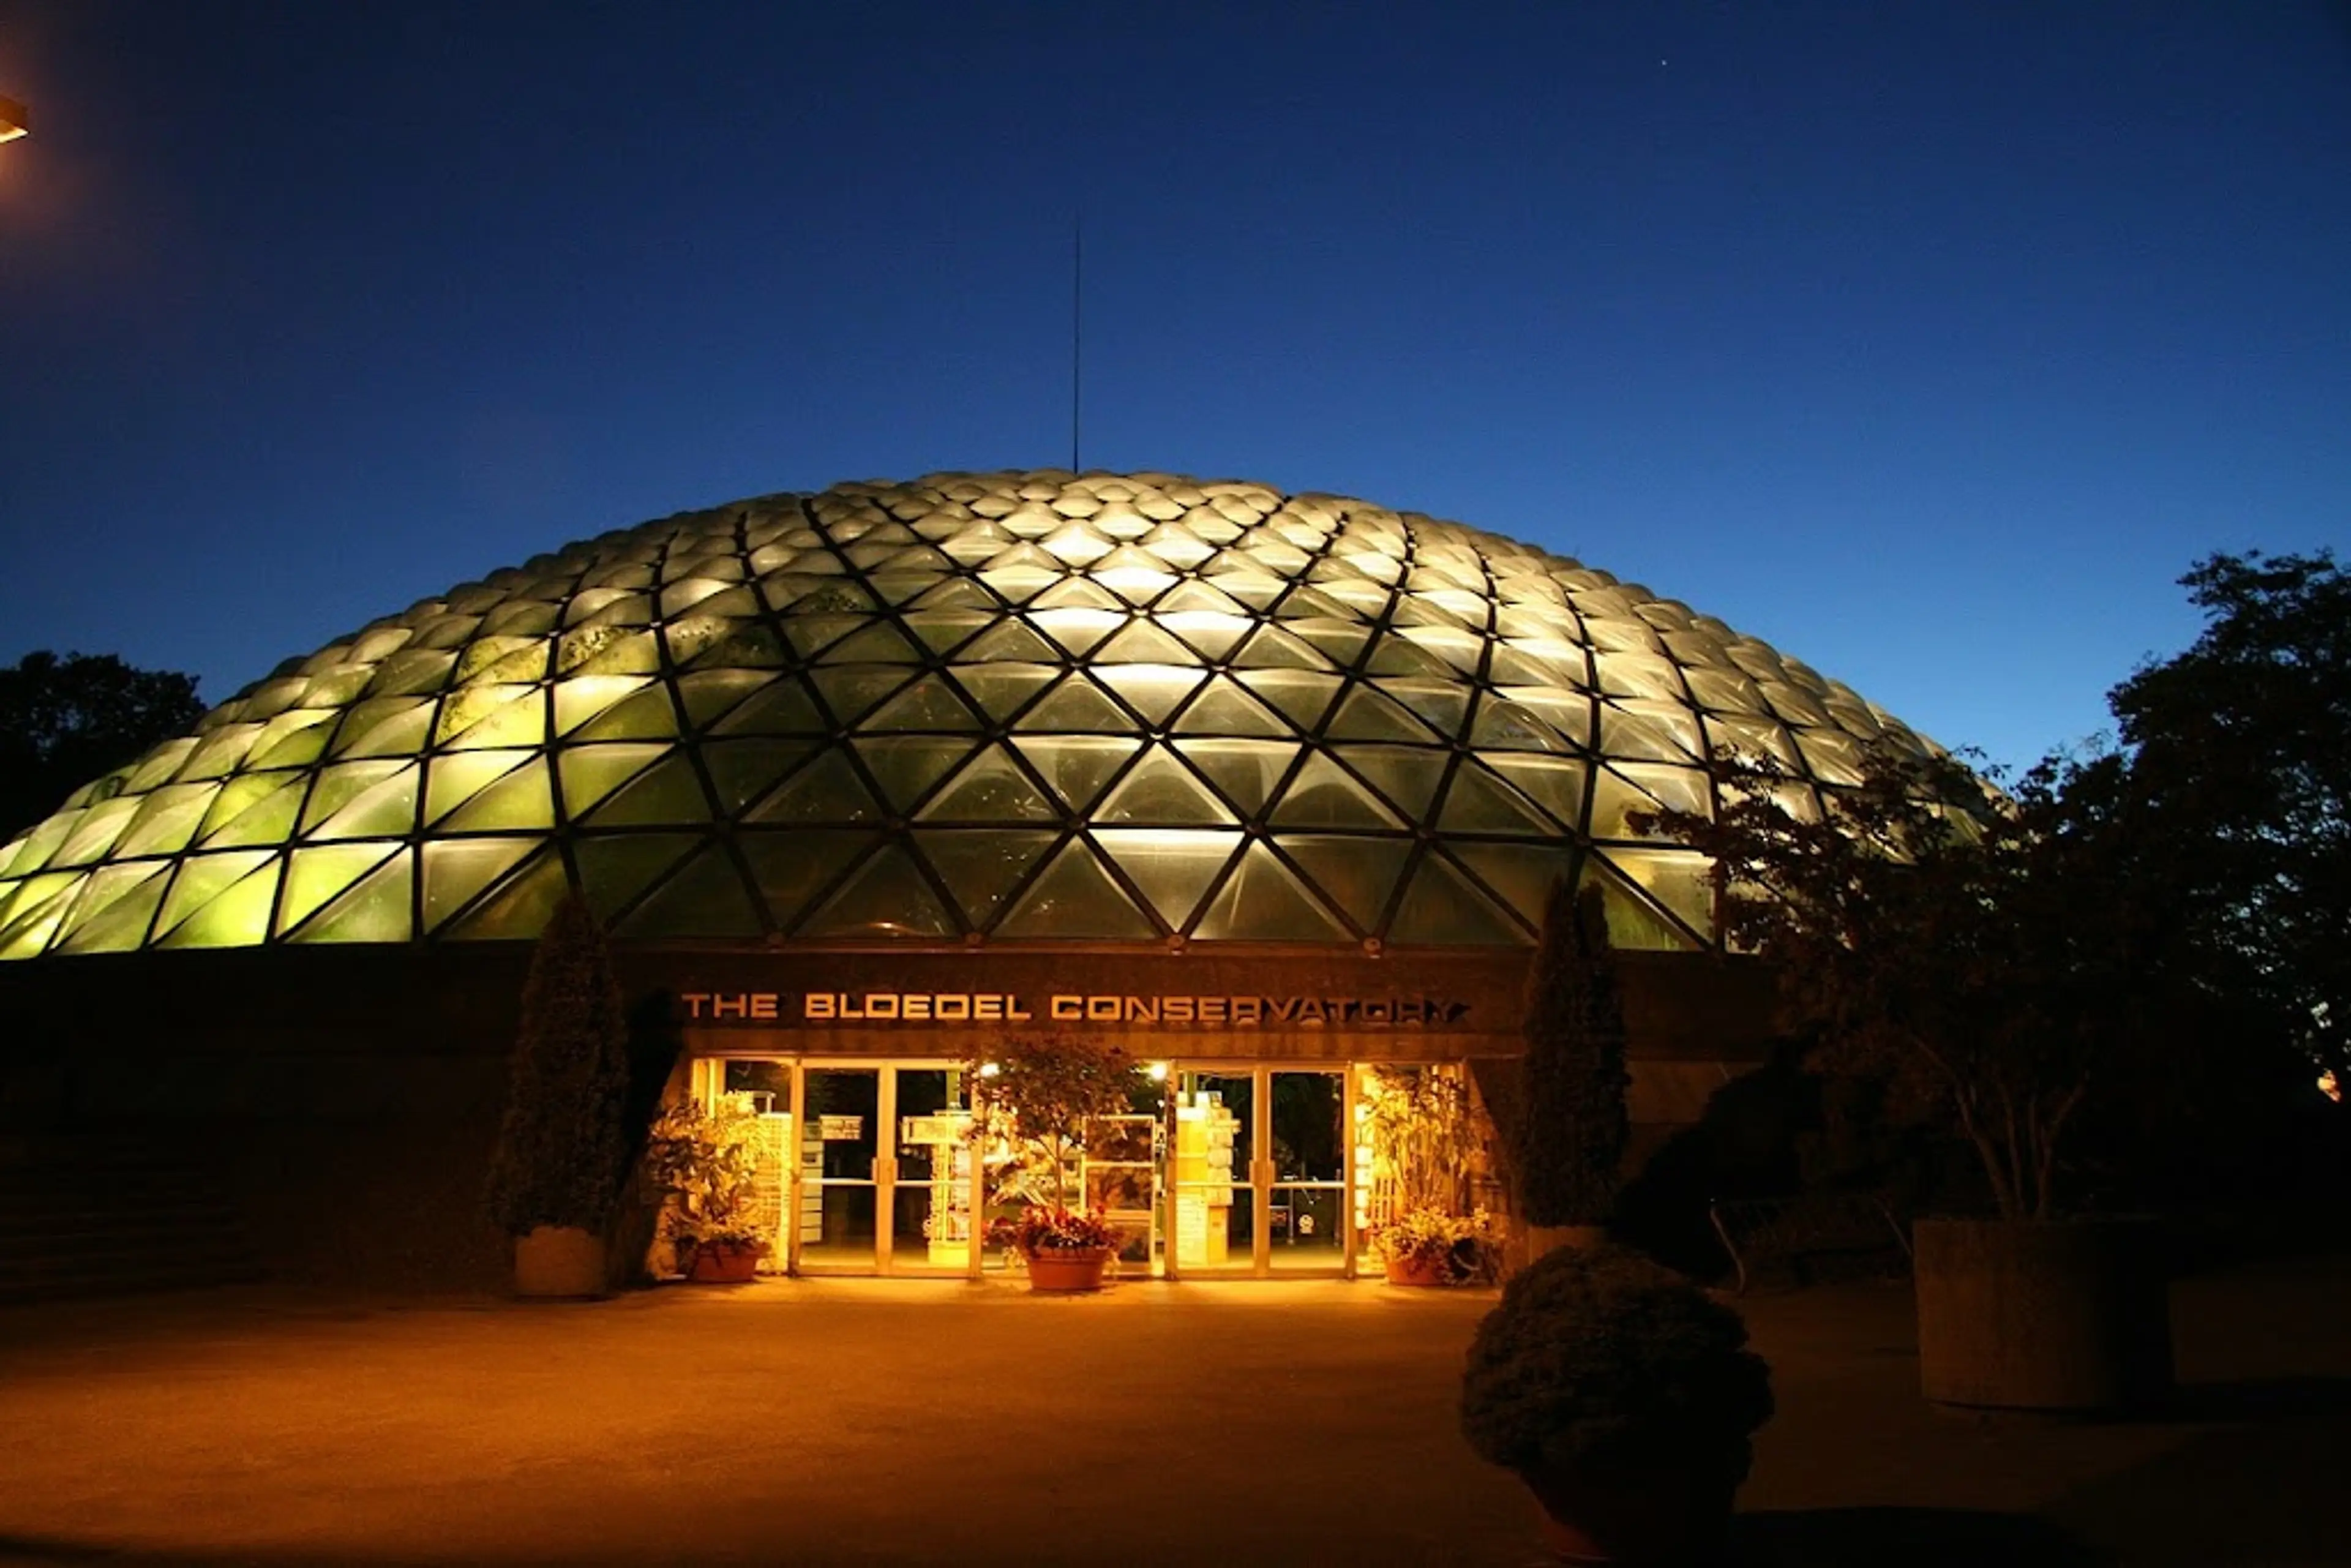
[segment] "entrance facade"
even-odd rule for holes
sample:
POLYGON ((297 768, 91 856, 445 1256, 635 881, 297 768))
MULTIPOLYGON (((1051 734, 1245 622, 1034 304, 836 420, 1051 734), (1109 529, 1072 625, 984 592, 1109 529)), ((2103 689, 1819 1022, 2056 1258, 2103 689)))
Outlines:
MULTIPOLYGON (((1072 1207, 1100 1207, 1124 1235, 1121 1267, 1128 1279, 1352 1278, 1358 1270, 1373 1172, 1361 1125, 1357 1065, 1153 1061, 1135 1073, 1129 1114, 1102 1119, 1089 1132, 1086 1153, 1063 1175, 1063 1196, 1072 1207)), ((1050 1201, 1034 1175, 975 1136, 971 1075, 964 1063, 921 1058, 893 1060, 730 1056, 695 1059, 692 1092, 707 1104, 730 1095, 758 1115, 760 1222, 770 1241, 766 1270, 797 1274, 978 1277, 1005 1266, 1001 1249, 987 1245, 987 1218, 1024 1201, 1050 1201)))

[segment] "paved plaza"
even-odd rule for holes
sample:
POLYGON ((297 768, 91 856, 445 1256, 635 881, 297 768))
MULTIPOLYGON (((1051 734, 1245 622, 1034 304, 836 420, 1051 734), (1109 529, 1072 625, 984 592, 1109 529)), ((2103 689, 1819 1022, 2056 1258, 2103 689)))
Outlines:
MULTIPOLYGON (((1541 1558, 1530 1505, 1515 1480, 1476 1461, 1457 1435, 1452 1409, 1462 1348, 1491 1293, 1406 1291, 1373 1284, 1123 1285, 1097 1299, 1033 1299, 1009 1284, 783 1281, 732 1290, 671 1288, 569 1307, 474 1300, 387 1305, 266 1288, 0 1311, 0 1563, 948 1563, 1531 1564, 1541 1558)), ((1745 1303, 1781 1401, 1742 1497, 1737 1555, 1743 1563, 2351 1563, 2343 1478, 2351 1471, 2351 1260, 2324 1259, 2240 1268, 2181 1282, 2174 1295, 2184 1399, 2160 1419, 2100 1424, 1949 1415, 1918 1401, 1907 1287, 1869 1281, 1760 1293, 1745 1303)))

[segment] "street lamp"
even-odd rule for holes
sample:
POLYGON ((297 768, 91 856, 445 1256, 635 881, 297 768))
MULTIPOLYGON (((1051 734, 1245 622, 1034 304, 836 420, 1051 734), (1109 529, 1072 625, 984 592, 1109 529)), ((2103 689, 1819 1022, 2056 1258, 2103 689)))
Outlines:
POLYGON ((0 143, 27 135, 29 129, 27 111, 22 103, 5 97, 0 97, 0 143))

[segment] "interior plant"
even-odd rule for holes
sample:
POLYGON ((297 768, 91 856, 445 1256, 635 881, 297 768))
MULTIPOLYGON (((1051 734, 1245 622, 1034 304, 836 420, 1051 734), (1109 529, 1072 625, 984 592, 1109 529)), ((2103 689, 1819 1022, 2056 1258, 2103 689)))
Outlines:
POLYGON ((1497 1241, 1489 1218, 1470 1201, 1470 1172, 1478 1145, 1467 1082, 1461 1073, 1434 1065, 1374 1067, 1363 1084, 1362 1113, 1372 1157, 1371 1239, 1392 1284, 1448 1284, 1491 1275, 1497 1241))
POLYGON ((643 1166, 648 1183, 665 1195, 660 1232, 675 1249, 679 1270, 696 1282, 743 1282, 753 1277, 757 1263, 770 1249, 754 1213, 758 1163, 757 1115, 734 1096, 723 1096, 713 1108, 690 1099, 669 1105, 654 1121, 648 1135, 643 1166))
POLYGON ((1482 1209, 1461 1216, 1426 1207, 1408 1209, 1374 1228, 1372 1239, 1392 1284, 1449 1285, 1489 1280, 1495 1270, 1499 1253, 1493 1223, 1482 1209))
POLYGON ((602 1295, 609 1282, 607 1238, 628 1174, 630 1145, 624 1120, 631 1085, 627 1028, 622 992, 601 924, 576 892, 559 904, 534 948, 522 1000, 520 1027, 510 1062, 509 1092, 491 1165, 486 1199, 493 1220, 516 1239, 516 1291, 526 1297, 582 1297, 602 1295))
POLYGON ((1546 1253, 1508 1281, 1499 1302, 1479 1323, 1467 1359, 1459 1408, 1463 1435, 1480 1458, 1520 1475, 1542 1506, 1552 1547, 1562 1560, 1649 1563, 1705 1563, 1721 1545, 1736 1490, 1750 1467, 1752 1436, 1774 1411, 1768 1365, 1748 1348, 1740 1314, 1687 1280, 1625 1248, 1603 1244, 1546 1253))
POLYGON ((1105 1225, 1099 1239, 1092 1234, 1095 1218, 1074 1214, 1068 1206, 1067 1176, 1071 1164, 1083 1150, 1090 1121, 1123 1113, 1129 1108, 1134 1067, 1124 1052, 1095 1037, 1074 1034, 1038 1034, 1009 1038, 966 1068, 975 1087, 975 1136, 1005 1136, 1044 1174, 1037 1187, 1047 1202, 1026 1205, 1011 1231, 996 1231, 1028 1266, 1032 1290, 1097 1289, 1119 1239, 1105 1225))
POLYGON ((1522 1029, 1525 1045, 1514 1164, 1520 1212, 1533 1253, 1562 1243, 1597 1241, 1615 1206, 1629 1130, 1625 1094, 1629 1084, 1621 995, 1601 889, 1588 883, 1578 892, 1558 878, 1548 894, 1541 937, 1529 971, 1522 1029))

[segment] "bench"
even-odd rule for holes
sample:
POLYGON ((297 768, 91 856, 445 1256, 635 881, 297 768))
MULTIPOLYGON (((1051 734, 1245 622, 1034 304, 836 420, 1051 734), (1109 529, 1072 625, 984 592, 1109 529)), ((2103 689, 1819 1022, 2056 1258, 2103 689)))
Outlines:
POLYGON ((1818 1255, 1897 1252, 1906 1268, 1911 1256, 1907 1231, 1882 1195, 1864 1192, 1816 1192, 1780 1197, 1713 1200, 1709 1205, 1708 1217, 1737 1271, 1736 1294, 1744 1295, 1753 1273, 1782 1261, 1793 1270, 1799 1285, 1809 1282, 1803 1260, 1818 1255))

